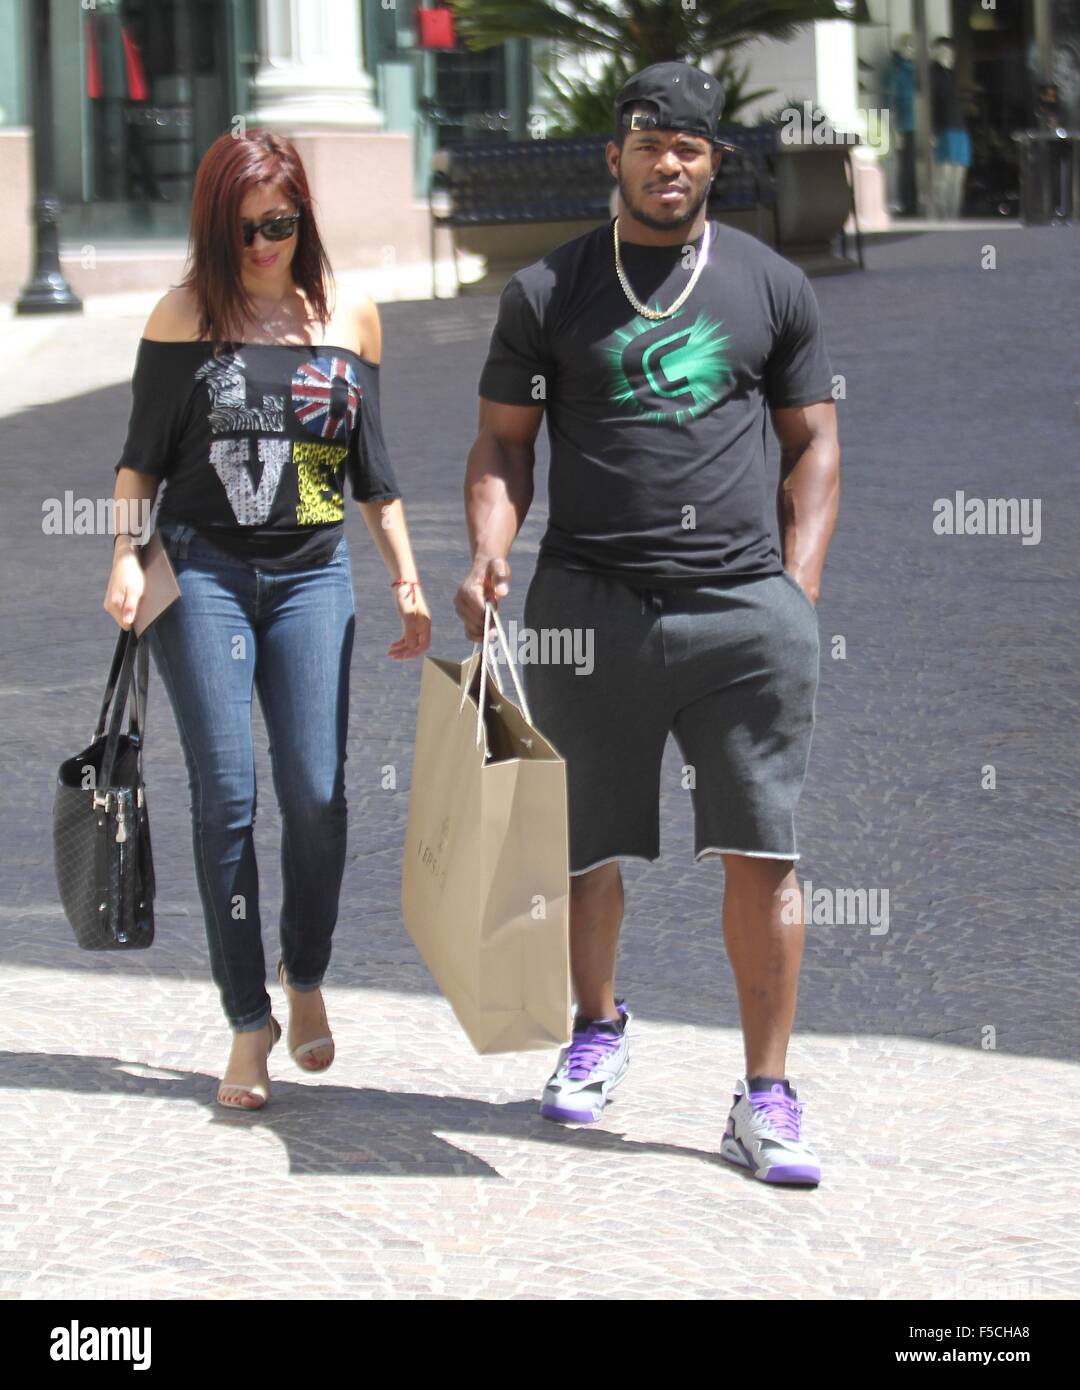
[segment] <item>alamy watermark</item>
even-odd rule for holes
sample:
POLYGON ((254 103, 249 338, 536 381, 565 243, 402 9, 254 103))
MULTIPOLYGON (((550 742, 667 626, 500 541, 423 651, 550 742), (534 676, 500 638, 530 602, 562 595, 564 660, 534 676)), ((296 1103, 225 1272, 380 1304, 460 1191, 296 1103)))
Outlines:
POLYGON ((808 145, 858 144, 867 146, 883 155, 889 153, 890 112, 888 108, 856 108, 852 113, 853 129, 837 129, 825 114, 807 99, 801 106, 786 107, 780 114, 779 138, 782 144, 795 145, 808 145))
POLYGON ((847 926, 868 926, 870 936, 887 934, 889 927, 889 890, 885 888, 815 888, 811 880, 806 879, 800 887, 785 889, 781 894, 781 922, 788 925, 797 923, 801 914, 804 925, 847 926))
MULTIPOLYGON (((506 640, 514 661, 519 665, 533 664, 548 665, 571 665, 575 667, 575 675, 590 675, 594 668, 594 641, 595 633, 593 628, 551 628, 535 629, 518 625, 515 619, 505 625, 506 640)), ((505 659, 499 642, 491 643, 491 654, 498 662, 505 659)))
POLYGON ((999 535, 1020 536, 1022 545, 1038 545, 1041 539, 1041 498, 989 498, 969 497, 961 490, 957 490, 952 498, 945 497, 936 499, 933 504, 933 532, 939 535, 999 535))
POLYGON ((54 1327, 51 1332, 50 1358, 55 1361, 98 1361, 131 1362, 133 1370, 148 1370, 151 1365, 151 1327, 107 1327, 85 1326, 74 1320, 67 1324, 54 1327))
POLYGON ((45 535, 104 535, 131 534, 138 538, 147 533, 154 504, 152 500, 142 498, 76 497, 71 490, 66 490, 62 497, 45 498, 42 504, 42 530, 45 535))

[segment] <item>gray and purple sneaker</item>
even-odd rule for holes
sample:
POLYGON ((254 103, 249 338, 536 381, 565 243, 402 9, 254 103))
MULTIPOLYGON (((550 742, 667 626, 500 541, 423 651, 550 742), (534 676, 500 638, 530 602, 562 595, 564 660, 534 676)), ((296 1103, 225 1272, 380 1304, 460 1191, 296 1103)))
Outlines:
POLYGON ((540 1112, 544 1118, 565 1123, 593 1123, 600 1119, 611 1093, 625 1077, 629 1064, 628 1032, 631 1015, 622 1002, 617 1000, 619 1021, 576 1018, 571 1042, 560 1054, 558 1066, 544 1089, 540 1112))
POLYGON ((720 1152, 725 1160, 750 1170, 754 1177, 769 1183, 817 1185, 821 1177, 819 1160, 804 1139, 802 1118, 803 1106, 793 1089, 785 1083, 774 1082, 768 1090, 751 1091, 749 1080, 737 1081, 734 1098, 720 1152))

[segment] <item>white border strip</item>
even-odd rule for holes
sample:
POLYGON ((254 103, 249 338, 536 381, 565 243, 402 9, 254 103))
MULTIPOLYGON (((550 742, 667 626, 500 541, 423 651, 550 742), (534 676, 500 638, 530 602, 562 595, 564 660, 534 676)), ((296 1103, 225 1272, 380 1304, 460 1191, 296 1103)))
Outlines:
POLYGON ((708 856, 716 856, 727 854, 743 857, 761 858, 796 861, 802 856, 796 852, 777 853, 766 851, 749 851, 736 849, 712 847, 707 847, 695 855, 695 863, 701 863, 708 856))
POLYGON ((570 872, 569 876, 574 877, 586 873, 595 868, 624 858, 633 859, 648 863, 655 863, 659 861, 659 856, 651 858, 634 854, 623 854, 621 855, 614 855, 591 864, 580 870, 570 872))
MULTIPOLYGON (((706 858, 729 854, 742 857, 795 861, 802 857, 799 853, 760 851, 751 851, 713 847, 707 847, 695 855, 695 863, 705 862, 706 858)), ((569 876, 574 877, 588 872, 593 869, 624 858, 649 863, 658 863, 661 856, 650 857, 633 854, 612 855, 593 863, 580 870, 570 871, 569 876)))

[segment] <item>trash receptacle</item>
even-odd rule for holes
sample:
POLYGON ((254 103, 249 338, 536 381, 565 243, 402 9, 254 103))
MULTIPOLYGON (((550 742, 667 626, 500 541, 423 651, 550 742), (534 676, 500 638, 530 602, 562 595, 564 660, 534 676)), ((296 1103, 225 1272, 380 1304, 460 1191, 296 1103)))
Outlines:
POLYGON ((1014 133, 1013 138, 1019 148, 1020 198, 1020 218, 1027 225, 1040 225, 1058 221, 1067 221, 1076 217, 1080 198, 1080 132, 1058 127, 1054 129, 1028 130, 1014 133))

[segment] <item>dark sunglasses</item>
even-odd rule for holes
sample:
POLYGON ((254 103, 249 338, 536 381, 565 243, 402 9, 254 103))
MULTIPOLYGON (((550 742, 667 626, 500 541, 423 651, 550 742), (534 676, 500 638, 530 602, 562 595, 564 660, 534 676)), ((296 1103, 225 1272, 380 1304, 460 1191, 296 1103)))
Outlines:
POLYGON ((256 233, 260 232, 268 241, 284 241, 292 236, 300 219, 300 213, 287 216, 272 218, 256 225, 245 221, 242 225, 243 245, 248 248, 253 245, 256 233))

